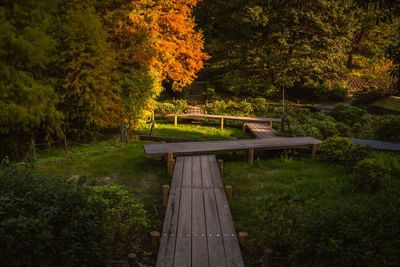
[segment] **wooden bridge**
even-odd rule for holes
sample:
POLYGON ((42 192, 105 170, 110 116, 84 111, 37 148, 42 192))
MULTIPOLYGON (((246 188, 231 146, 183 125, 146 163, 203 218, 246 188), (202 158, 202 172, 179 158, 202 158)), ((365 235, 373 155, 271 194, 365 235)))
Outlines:
POLYGON ((212 266, 220 267, 227 266, 244 266, 236 234, 216 159, 214 155, 204 155, 200 156, 185 156, 176 158, 166 214, 161 237, 157 261, 157 266, 197 266, 201 267, 212 266))

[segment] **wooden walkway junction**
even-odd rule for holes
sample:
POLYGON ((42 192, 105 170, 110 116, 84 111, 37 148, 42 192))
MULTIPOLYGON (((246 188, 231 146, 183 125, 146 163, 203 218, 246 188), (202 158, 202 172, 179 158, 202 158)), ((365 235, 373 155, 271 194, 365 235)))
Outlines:
POLYGON ((251 117, 235 116, 221 115, 199 114, 168 114, 167 117, 173 117, 174 119, 174 124, 177 125, 178 123, 178 119, 187 119, 200 120, 209 119, 220 120, 221 128, 223 130, 224 126, 225 121, 230 120, 247 122, 251 122, 266 123, 270 127, 272 126, 272 122, 281 122, 281 118, 269 118, 251 117))
POLYGON ((353 138, 351 139, 354 144, 362 146, 369 146, 374 149, 382 150, 395 151, 400 151, 400 143, 387 142, 385 141, 369 140, 357 139, 353 138))
POLYGON ((229 266, 236 266, 240 267, 244 265, 232 219, 215 155, 203 155, 201 156, 185 156, 176 158, 175 164, 164 224, 161 236, 156 266, 197 266, 201 267, 214 266, 218 267, 229 266))
POLYGON ((144 148, 146 155, 163 155, 168 154, 170 159, 175 154, 209 154, 224 151, 236 151, 243 150, 248 151, 248 160, 249 164, 253 164, 254 154, 254 150, 266 150, 281 149, 301 147, 308 146, 312 146, 312 151, 313 159, 316 155, 317 149, 317 145, 322 143, 320 140, 312 137, 270 137, 272 138, 254 139, 233 140, 217 141, 184 142, 157 144, 145 144, 144 148))
POLYGON ((263 123, 247 123, 244 125, 254 137, 259 139, 262 138, 267 138, 276 137, 276 131, 267 125, 263 123))

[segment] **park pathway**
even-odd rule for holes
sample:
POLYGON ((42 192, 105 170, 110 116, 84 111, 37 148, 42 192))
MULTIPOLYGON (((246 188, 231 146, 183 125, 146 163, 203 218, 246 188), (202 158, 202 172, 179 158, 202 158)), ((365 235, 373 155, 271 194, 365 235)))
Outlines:
POLYGON ((220 267, 227 266, 244 266, 238 241, 220 173, 215 155, 198 155, 196 156, 180 156, 176 159, 163 229, 161 235, 160 246, 157 261, 157 266, 216 266, 220 267))

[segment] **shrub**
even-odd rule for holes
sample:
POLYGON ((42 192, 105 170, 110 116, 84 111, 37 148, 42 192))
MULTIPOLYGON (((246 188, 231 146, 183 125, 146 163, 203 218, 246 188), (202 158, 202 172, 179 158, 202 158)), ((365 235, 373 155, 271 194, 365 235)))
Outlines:
POLYGON ((335 107, 331 114, 336 120, 337 121, 345 124, 349 126, 353 126, 356 123, 360 123, 365 122, 366 118, 367 112, 363 109, 346 104, 342 104, 335 105, 335 107))
POLYGON ((384 163, 379 160, 372 158, 367 158, 369 159, 364 159, 360 161, 355 165, 354 170, 354 183, 355 187, 358 191, 369 192, 375 192, 379 190, 383 185, 385 177, 390 176, 390 170, 386 167, 384 163))
POLYGON ((238 115, 243 115, 247 116, 253 113, 253 107, 251 103, 245 100, 243 100, 238 103, 238 109, 237 111, 238 115))
POLYGON ((138 252, 140 245, 144 243, 143 234, 149 225, 146 213, 141 203, 131 195, 125 187, 115 184, 108 185, 96 186, 92 189, 95 193, 95 202, 102 207, 105 212, 104 224, 108 235, 111 239, 109 242, 111 245, 113 258, 123 257, 127 255, 131 252, 138 252))
POLYGON ((385 115, 387 116, 383 116, 376 120, 375 131, 375 138, 379 140, 382 140, 394 142, 399 142, 400 144, 400 116, 392 115, 385 115))
POLYGON ((142 205, 128 194, 127 190, 118 185, 90 187, 82 183, 76 184, 67 184, 63 179, 50 178, 34 175, 30 169, 18 170, 8 167, 0 173, 0 266, 107 266, 112 257, 125 256, 131 251, 139 252, 141 239, 144 235, 144 231, 148 223, 142 205))
POLYGON ((155 113, 157 116, 165 117, 167 114, 180 113, 184 113, 186 110, 188 106, 187 101, 185 100, 173 100, 175 101, 166 102, 168 101, 162 102, 157 102, 156 106, 155 113))
POLYGON ((299 233, 296 253, 297 265, 302 266, 369 266, 373 267, 386 266, 397 266, 400 261, 400 244, 394 236, 400 236, 400 199, 397 194, 386 194, 383 192, 372 197, 364 198, 347 198, 330 201, 327 205, 313 209, 306 209, 309 211, 304 218, 304 231, 299 233))
POLYGON ((89 200, 90 191, 84 186, 69 186, 59 179, 51 179, 32 175, 30 171, 17 171, 8 169, 0 175, 0 266, 56 266, 61 264, 65 266, 105 266, 110 254, 108 245, 105 241, 107 236, 103 224, 103 211, 99 206, 89 200))
POLYGON ((359 161, 367 157, 370 152, 369 148, 357 146, 352 143, 350 139, 342 137, 331 137, 324 141, 320 148, 320 157, 324 160, 333 163, 341 164, 347 167, 351 167, 359 161))
POLYGON ((264 98, 257 98, 252 101, 253 107, 255 112, 259 114, 264 114, 268 112, 268 101, 264 98))
POLYGON ((211 103, 208 104, 206 108, 208 113, 211 114, 223 114, 228 106, 228 104, 223 100, 216 100, 211 103))

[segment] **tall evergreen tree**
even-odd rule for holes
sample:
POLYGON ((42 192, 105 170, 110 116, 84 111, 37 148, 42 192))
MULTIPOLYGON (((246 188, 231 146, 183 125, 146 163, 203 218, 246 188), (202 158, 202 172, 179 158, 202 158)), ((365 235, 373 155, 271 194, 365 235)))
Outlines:
POLYGON ((121 111, 120 93, 114 72, 116 67, 116 56, 107 41, 107 34, 103 26, 101 17, 95 10, 93 1, 89 0, 82 1, 69 1, 66 5, 66 12, 63 21, 62 54, 61 52, 60 66, 62 70, 62 84, 60 91, 62 104, 61 104, 69 130, 78 136, 90 134, 101 129, 116 127, 120 125, 122 116, 121 111))
POLYGON ((52 25, 54 21, 54 13, 57 6, 53 1, 17 0, 5 0, 0 2, 0 137, 2 149, 2 156, 15 153, 20 154, 29 147, 30 139, 36 137, 43 139, 48 138, 51 133, 59 132, 60 126, 61 114, 56 111, 57 97, 54 91, 54 81, 48 74, 48 68, 55 54, 57 42, 51 35, 52 25))

